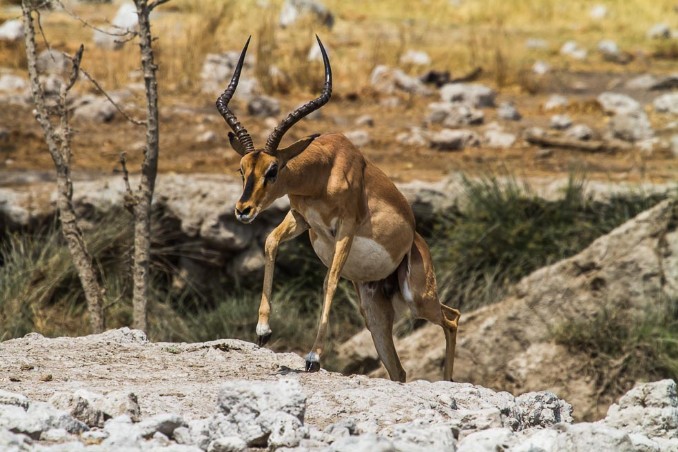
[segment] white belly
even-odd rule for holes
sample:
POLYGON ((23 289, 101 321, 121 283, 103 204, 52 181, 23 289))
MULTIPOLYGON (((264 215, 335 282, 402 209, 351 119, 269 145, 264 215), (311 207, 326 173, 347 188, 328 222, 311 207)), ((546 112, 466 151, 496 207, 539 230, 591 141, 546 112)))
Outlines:
MULTIPOLYGON (((397 266, 386 249, 380 244, 371 239, 362 237, 355 237, 353 241, 350 253, 341 273, 341 277, 357 282, 382 280, 391 274, 397 266)), ((335 242, 318 235, 312 243, 314 250, 323 263, 329 268, 331 264, 335 242)))

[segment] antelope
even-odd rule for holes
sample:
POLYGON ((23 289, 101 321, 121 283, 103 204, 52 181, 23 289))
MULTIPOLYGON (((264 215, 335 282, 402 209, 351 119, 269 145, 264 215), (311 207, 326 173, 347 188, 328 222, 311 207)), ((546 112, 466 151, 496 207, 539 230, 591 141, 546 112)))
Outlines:
POLYGON ((320 96, 293 111, 270 134, 264 147, 255 149, 252 138, 228 106, 237 86, 250 39, 245 44, 229 85, 216 102, 218 110, 232 130, 228 135, 231 147, 241 156, 240 167, 244 191, 235 206, 235 216, 243 223, 250 223, 277 199, 287 195, 291 207, 283 220, 268 236, 265 242, 265 264, 263 286, 256 330, 259 346, 265 346, 272 334, 269 324, 274 267, 279 245, 308 231, 313 249, 328 270, 324 283, 323 301, 316 338, 312 348, 306 357, 306 372, 319 371, 328 325, 331 305, 340 276, 352 281, 359 298, 361 311, 379 356, 392 380, 404 382, 407 378, 393 343, 394 302, 404 301, 416 317, 426 319, 443 327, 446 339, 445 380, 452 379, 457 330, 460 312, 439 302, 433 265, 428 247, 420 235, 415 232, 415 219, 409 203, 384 172, 371 163, 344 135, 334 133, 310 135, 284 148, 279 147, 284 134, 297 122, 329 101, 332 91, 332 75, 328 55, 320 39, 316 36, 323 60, 325 75, 324 87, 320 96))

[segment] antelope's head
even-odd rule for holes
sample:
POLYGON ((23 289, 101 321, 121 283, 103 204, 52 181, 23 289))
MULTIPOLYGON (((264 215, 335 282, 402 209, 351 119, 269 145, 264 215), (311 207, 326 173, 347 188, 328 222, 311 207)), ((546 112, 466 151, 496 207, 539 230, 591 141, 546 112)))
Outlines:
POLYGON ((244 223, 251 223, 257 215, 283 194, 276 186, 280 174, 290 160, 305 150, 318 135, 312 135, 300 140, 285 148, 279 149, 278 147, 285 133, 296 123, 304 117, 326 104, 331 97, 332 85, 331 67, 326 51, 319 38, 316 36, 322 54, 325 71, 325 83, 321 96, 301 106, 291 113, 276 127, 268 138, 264 148, 255 149, 252 138, 227 106, 236 89, 250 39, 246 42, 228 87, 216 102, 217 108, 233 131, 229 133, 229 140, 232 147, 241 156, 240 171, 243 181, 243 192, 235 207, 236 218, 244 223))

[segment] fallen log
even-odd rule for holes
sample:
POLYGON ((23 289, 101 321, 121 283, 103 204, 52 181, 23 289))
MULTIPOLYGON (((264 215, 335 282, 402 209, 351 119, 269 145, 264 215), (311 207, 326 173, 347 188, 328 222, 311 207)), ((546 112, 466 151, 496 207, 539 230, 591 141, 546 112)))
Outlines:
POLYGON ((525 139, 528 143, 540 146, 549 147, 553 147, 578 150, 590 152, 610 152, 610 153, 627 150, 632 146, 630 144, 620 140, 582 140, 563 136, 532 131, 525 132, 525 139))

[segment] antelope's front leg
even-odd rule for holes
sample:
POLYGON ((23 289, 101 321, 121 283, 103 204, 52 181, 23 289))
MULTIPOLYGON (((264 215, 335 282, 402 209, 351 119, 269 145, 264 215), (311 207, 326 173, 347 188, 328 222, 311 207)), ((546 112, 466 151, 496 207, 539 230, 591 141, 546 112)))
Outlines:
POLYGON ((282 243, 298 236, 309 228, 308 224, 296 211, 290 210, 282 221, 268 236, 265 243, 265 263, 263 287, 256 330, 259 346, 265 345, 270 339, 272 332, 269 324, 269 320, 271 308, 271 296, 275 262, 279 245, 282 243))
POLYGON ((324 348, 324 343, 329 320, 329 316, 332 300, 338 284, 341 272, 348 257, 352 244, 355 233, 355 223, 342 222, 339 227, 337 232, 334 253, 331 265, 325 280, 324 289, 323 305, 316 339, 311 352, 306 356, 306 371, 313 372, 320 370, 320 357, 324 348))

